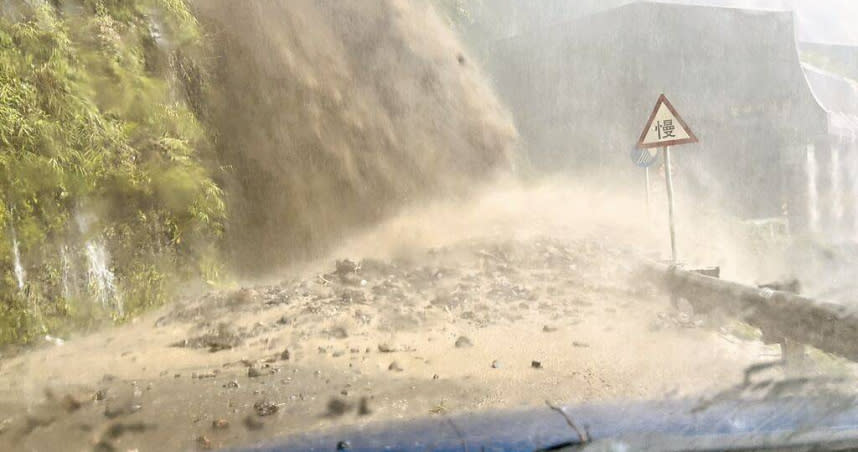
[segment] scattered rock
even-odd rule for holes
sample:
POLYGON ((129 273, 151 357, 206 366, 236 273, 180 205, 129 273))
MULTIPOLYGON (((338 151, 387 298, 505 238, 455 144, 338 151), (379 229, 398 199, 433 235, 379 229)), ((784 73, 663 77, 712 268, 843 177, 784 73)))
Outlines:
POLYGON ((258 419, 253 416, 249 415, 243 419, 243 424, 247 430, 254 431, 260 430, 264 427, 264 423, 258 419))
POLYGON ((49 426, 57 420, 57 416, 35 415, 27 415, 25 425, 23 429, 23 434, 28 435, 32 433, 36 429, 49 426))
POLYGON ((350 403, 342 399, 334 397, 330 399, 327 405, 326 417, 339 417, 350 411, 353 407, 350 403))
POLYGON ((76 411, 82 407, 82 403, 73 396, 68 394, 61 400, 61 405, 65 411, 70 413, 76 411))
POLYGON ((105 434, 109 439, 117 439, 126 433, 142 433, 154 427, 143 423, 124 423, 118 422, 109 426, 105 434))
POLYGON ((223 388, 232 389, 236 389, 240 387, 239 383, 235 380, 233 380, 228 382, 223 385, 223 388))
POLYGON ((387 343, 383 343, 378 345, 378 351, 382 353, 392 353, 396 351, 394 347, 387 343))
POLYGON ((211 450, 213 447, 211 442, 206 436, 202 435, 196 438, 196 443, 199 448, 203 450, 211 450))
POLYGON ((391 362, 388 368, 389 371, 400 372, 404 370, 397 361, 392 361, 394 362, 391 362))
POLYGON ((337 358, 342 356, 346 353, 345 352, 341 350, 336 350, 338 351, 333 352, 332 357, 337 358))
POLYGON ((438 374, 434 374, 432 378, 434 379, 432 380, 438 380, 440 378, 438 374))
POLYGON ((350 289, 345 289, 340 292, 339 297, 340 302, 344 304, 362 303, 366 301, 366 294, 362 290, 350 289))
POLYGON ((249 288, 242 288, 230 294, 229 299, 230 304, 239 305, 247 304, 251 302, 257 298, 259 294, 256 290, 249 288))
POLYGON ((573 344, 574 347, 583 348, 588 348, 589 346, 589 344, 575 341, 573 344))
POLYGON ((290 360, 291 355, 289 349, 287 348, 288 349, 284 349, 280 354, 280 359, 283 360, 290 360))
POLYGON ((455 343, 455 347, 458 348, 468 348, 473 346, 472 342, 468 337, 464 336, 460 336, 456 341, 455 343))
POLYGON ((108 393, 108 389, 100 389, 93 394, 93 399, 96 401, 102 401, 106 399, 108 393))
POLYGON ((212 422, 212 428, 216 430, 224 430, 229 428, 230 424, 226 419, 217 419, 212 422))
POLYGON ((348 333, 344 327, 334 327, 328 331, 328 334, 332 337, 338 339, 344 339, 348 337, 348 333))
POLYGON ((533 360, 531 363, 531 367, 535 369, 542 369, 542 363, 539 361, 533 360))
POLYGON ((555 327, 553 327, 546 325, 545 325, 542 330, 543 332, 548 333, 552 333, 557 331, 559 330, 555 327))
POLYGON ((279 406, 271 401, 265 400, 261 400, 254 403, 253 407, 256 414, 261 417, 272 415, 279 411, 279 406))
POLYGON ((108 441, 103 439, 95 443, 93 447, 93 452, 115 452, 116 448, 108 441))
POLYGON ((117 400, 109 401, 105 409, 104 414, 107 418, 112 419, 122 416, 126 416, 134 413, 142 409, 142 405, 136 401, 125 399, 117 400))
POLYGON ((201 336, 184 340, 171 344, 172 347, 201 349, 202 348, 208 348, 212 353, 233 348, 242 344, 242 340, 241 335, 233 331, 231 327, 225 323, 219 323, 217 329, 201 336))
POLYGON ((350 274, 355 273, 358 267, 356 263, 348 259, 343 260, 339 260, 336 262, 336 266, 335 275, 342 277, 350 274))
POLYGON ((369 407, 368 401, 368 397, 363 397, 359 400, 358 409, 358 415, 361 416, 366 416, 371 414, 372 412, 369 407))
POLYGON ((351 444, 347 441, 339 441, 336 446, 336 450, 338 451, 342 451, 351 449, 351 444))
POLYGON ((277 320, 277 324, 284 326, 289 325, 291 322, 289 318, 285 315, 283 315, 277 320))
POLYGON ((248 377, 253 378, 255 378, 263 376, 264 374, 263 372, 254 366, 250 366, 252 367, 249 367, 247 373, 248 377))
POLYGON ((501 364, 498 360, 494 360, 491 365, 492 368, 497 369, 501 368, 501 364))

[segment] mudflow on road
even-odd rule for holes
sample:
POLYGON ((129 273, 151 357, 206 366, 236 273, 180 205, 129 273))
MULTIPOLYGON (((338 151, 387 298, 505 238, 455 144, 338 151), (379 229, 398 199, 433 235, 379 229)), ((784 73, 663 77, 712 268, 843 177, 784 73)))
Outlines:
POLYGON ((0 449, 15 450, 139 450, 189 450, 241 445, 335 426, 376 423, 397 419, 447 416, 467 412, 545 404, 681 397, 739 382, 747 365, 778 358, 778 350, 752 339, 733 336, 701 319, 673 311, 664 292, 636 276, 640 243, 663 244, 643 237, 635 221, 617 221, 636 209, 619 198, 542 188, 526 191, 495 191, 467 207, 438 205, 405 214, 343 245, 336 256, 299 269, 284 270, 284 280, 189 297, 120 327, 69 340, 60 346, 52 344, 0 361, 0 449), (575 218, 567 212, 588 212, 575 218))

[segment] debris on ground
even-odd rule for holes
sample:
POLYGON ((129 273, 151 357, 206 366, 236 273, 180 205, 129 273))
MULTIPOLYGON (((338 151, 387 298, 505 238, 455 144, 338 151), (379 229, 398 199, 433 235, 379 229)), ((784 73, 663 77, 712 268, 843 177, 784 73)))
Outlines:
POLYGON ((212 428, 216 430, 224 430, 229 428, 230 424, 226 419, 217 419, 212 422, 212 428))
POLYGON ((278 412, 280 406, 268 400, 261 400, 254 403, 253 407, 256 414, 261 417, 268 416, 272 415, 278 412))
POLYGON ((352 410, 353 406, 352 404, 340 398, 331 398, 326 406, 326 410, 325 417, 339 417, 352 410))
POLYGON ((455 344, 455 348, 468 348, 473 346, 473 342, 467 337, 465 336, 461 336, 456 340, 455 344))

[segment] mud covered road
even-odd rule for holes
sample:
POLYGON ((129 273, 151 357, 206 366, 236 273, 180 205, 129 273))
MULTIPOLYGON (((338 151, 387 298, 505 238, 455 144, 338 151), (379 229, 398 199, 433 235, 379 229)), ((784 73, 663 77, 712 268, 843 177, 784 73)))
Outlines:
POLYGON ((383 229, 351 249, 381 258, 330 259, 276 282, 190 297, 126 325, 0 360, 0 450, 201 450, 249 444, 286 435, 331 427, 544 404, 545 400, 566 403, 690 396, 737 383, 747 365, 778 358, 778 350, 750 338, 741 339, 699 319, 671 310, 666 296, 636 276, 638 253, 602 227, 575 227, 573 233, 534 233, 532 216, 526 234, 516 233, 503 225, 522 223, 511 209, 487 218, 485 213, 510 200, 484 200, 469 213, 493 225, 458 238, 441 230, 444 240, 419 240, 427 246, 409 245, 409 254, 369 251, 391 232, 383 229))

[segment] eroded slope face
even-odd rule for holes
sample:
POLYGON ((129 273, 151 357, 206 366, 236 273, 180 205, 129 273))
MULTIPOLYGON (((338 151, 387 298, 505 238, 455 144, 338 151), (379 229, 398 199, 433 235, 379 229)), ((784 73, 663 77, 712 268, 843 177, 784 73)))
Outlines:
POLYGON ((244 270, 267 270, 297 257, 308 256, 348 229, 380 218, 387 211, 432 192, 433 196, 459 192, 498 169, 509 169, 516 134, 513 125, 453 35, 429 9, 408 2, 390 1, 375 2, 291 1, 243 2, 221 0, 198 2, 199 13, 217 36, 215 121, 219 129, 223 162, 228 168, 232 210, 231 247, 244 270))

